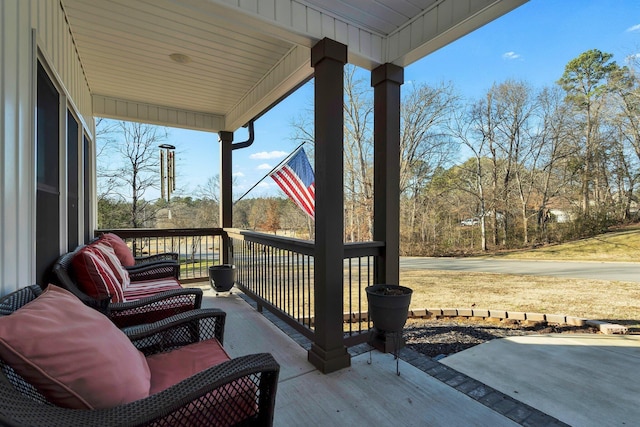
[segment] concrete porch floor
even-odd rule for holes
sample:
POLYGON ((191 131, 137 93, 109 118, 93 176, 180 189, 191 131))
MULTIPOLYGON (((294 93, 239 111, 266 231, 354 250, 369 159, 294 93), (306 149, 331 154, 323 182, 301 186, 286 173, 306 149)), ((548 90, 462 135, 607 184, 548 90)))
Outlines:
POLYGON ((257 312, 234 287, 233 294, 217 294, 203 287, 205 294, 203 306, 220 308, 227 312, 224 346, 232 357, 257 352, 271 352, 281 365, 274 426, 326 426, 361 425, 455 426, 572 425, 578 426, 633 425, 640 419, 640 406, 636 404, 640 391, 640 370, 635 369, 640 360, 640 336, 581 336, 553 335, 521 337, 491 341, 436 362, 408 349, 401 350, 400 376, 396 376, 396 362, 392 355, 372 351, 373 363, 368 365, 369 355, 366 345, 352 351, 352 367, 324 376, 308 362, 304 339, 295 339, 273 323, 274 316, 257 312))

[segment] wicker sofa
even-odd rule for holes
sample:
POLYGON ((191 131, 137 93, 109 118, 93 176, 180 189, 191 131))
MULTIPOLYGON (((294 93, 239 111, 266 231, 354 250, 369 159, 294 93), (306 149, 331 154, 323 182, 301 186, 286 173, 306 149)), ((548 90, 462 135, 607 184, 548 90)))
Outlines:
POLYGON ((38 285, 32 285, 0 298, 0 425, 25 426, 189 426, 272 425, 279 366, 270 354, 256 354, 230 359, 223 348, 225 313, 216 309, 198 309, 167 318, 155 323, 120 330, 102 315, 84 305, 66 290, 52 285, 43 293, 38 285), (64 384, 62 393, 71 394, 75 401, 51 387, 64 384), (150 371, 148 383, 144 374, 145 364, 150 371), (122 348, 130 355, 125 358, 119 352, 122 348), (138 389, 140 395, 130 395, 138 389), (140 375, 143 386, 138 386, 140 375), (105 387, 103 381, 112 381, 105 387), (108 403, 116 399, 118 404, 108 403))
POLYGON ((135 263, 133 256, 129 253, 130 260, 128 264, 122 254, 124 250, 120 249, 124 242, 119 246, 100 238, 87 245, 81 245, 72 252, 62 255, 55 263, 53 269, 55 284, 68 290, 78 297, 83 303, 104 313, 117 325, 121 327, 153 322, 174 314, 200 308, 202 299, 202 290, 197 288, 183 288, 178 280, 180 267, 176 261, 171 259, 156 259, 135 263))

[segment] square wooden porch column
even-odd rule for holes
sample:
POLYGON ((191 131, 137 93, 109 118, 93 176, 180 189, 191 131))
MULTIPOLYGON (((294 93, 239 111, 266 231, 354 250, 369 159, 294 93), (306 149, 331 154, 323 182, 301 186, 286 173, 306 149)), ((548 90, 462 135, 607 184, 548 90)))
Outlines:
MULTIPOLYGON (((371 72, 371 84, 374 88, 374 224, 373 237, 375 241, 381 241, 385 243, 381 258, 376 265, 375 283, 399 285, 399 252, 400 190, 399 186, 400 172, 400 114, 401 94, 400 89, 404 79, 403 68, 392 64, 382 64, 371 72)), ((368 342, 380 351, 391 352, 404 345, 403 339, 386 332, 375 330, 368 342)))
POLYGON ((400 191, 399 187, 400 173, 400 121, 401 93, 400 89, 404 78, 404 68, 391 64, 382 64, 372 71, 371 78, 371 84, 374 88, 374 221, 373 240, 385 242, 382 260, 378 263, 375 279, 377 283, 399 285, 399 251, 400 191))
MULTIPOLYGON (((233 207, 232 192, 232 146, 234 134, 228 131, 221 131, 218 133, 220 141, 220 204, 219 209, 220 223, 220 227, 224 228, 228 228, 232 227, 232 212, 233 207)), ((222 238, 222 263, 226 264, 230 263, 229 256, 229 238, 222 238)))
POLYGON ((323 39, 311 49, 311 64, 315 71, 315 212, 314 306, 315 326, 314 342, 308 353, 308 360, 323 373, 328 373, 350 366, 350 357, 343 341, 343 267, 344 249, 343 234, 344 230, 343 193, 343 96, 344 89, 343 71, 347 58, 347 47, 330 39, 323 39))

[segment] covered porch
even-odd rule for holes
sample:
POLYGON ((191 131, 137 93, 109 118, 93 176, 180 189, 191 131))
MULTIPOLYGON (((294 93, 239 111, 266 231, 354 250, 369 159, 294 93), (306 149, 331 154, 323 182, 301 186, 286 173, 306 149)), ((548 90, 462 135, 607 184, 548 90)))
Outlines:
MULTIPOLYGON (((328 373, 350 366, 351 360, 344 338, 344 260, 368 258, 371 273, 364 283, 398 283, 399 221, 399 106, 404 67, 521 5, 527 0, 449 0, 336 2, 287 0, 267 1, 141 0, 126 2, 111 0, 11 0, 2 4, 3 44, 1 63, 4 77, 1 130, 3 160, 2 243, 0 254, 1 293, 7 293, 28 283, 47 283, 51 266, 58 256, 91 239, 97 224, 95 116, 212 132, 211 149, 220 151, 221 204, 219 225, 225 235, 220 258, 225 262, 237 255, 232 240, 261 240, 233 228, 232 191, 233 150, 243 148, 247 143, 234 141, 234 132, 253 121, 310 78, 315 78, 315 242, 278 242, 275 247, 295 247, 295 252, 312 258, 313 305, 314 329, 307 359, 322 372, 328 373), (370 71, 374 95, 374 241, 355 245, 343 244, 343 67, 349 62, 370 71)), ((259 287, 267 283, 265 277, 245 281, 259 287)))

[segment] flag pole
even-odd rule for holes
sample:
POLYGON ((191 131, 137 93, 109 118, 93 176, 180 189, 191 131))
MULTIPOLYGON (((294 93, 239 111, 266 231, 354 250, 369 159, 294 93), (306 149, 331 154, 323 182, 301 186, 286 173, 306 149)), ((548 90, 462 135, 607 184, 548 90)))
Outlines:
POLYGON ((269 176, 284 163, 296 154, 308 141, 304 141, 278 164, 273 168, 265 175, 240 197, 232 204, 234 205, 246 196, 250 192, 256 187, 266 178, 269 176))

